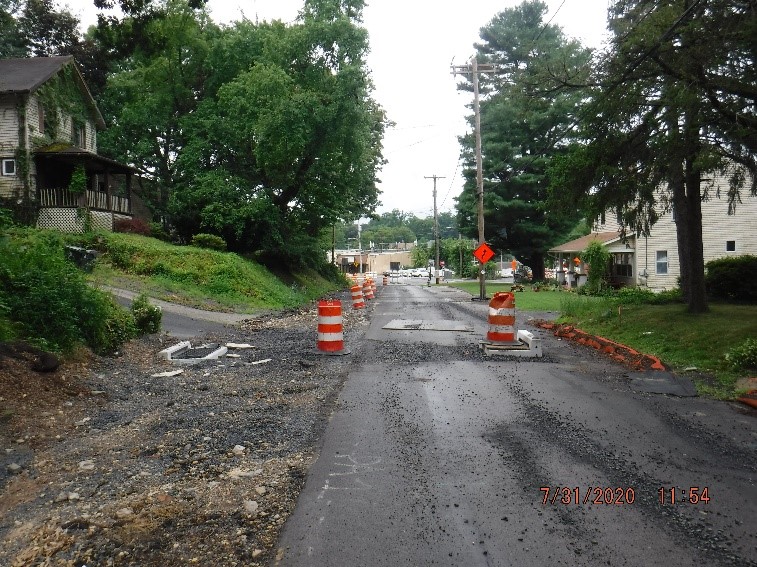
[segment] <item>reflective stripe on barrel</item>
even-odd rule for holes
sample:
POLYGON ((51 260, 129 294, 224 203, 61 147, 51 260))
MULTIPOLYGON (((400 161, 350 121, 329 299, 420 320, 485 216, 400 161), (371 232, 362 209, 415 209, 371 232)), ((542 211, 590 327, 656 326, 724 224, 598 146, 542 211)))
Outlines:
POLYGON ((361 309, 365 308, 365 304, 363 298, 362 286, 358 285, 355 285, 350 288, 351 290, 353 309, 361 309))
POLYGON ((494 295, 489 305, 489 314, 488 319, 489 327, 487 335, 487 340, 493 342, 506 342, 510 343, 515 342, 515 315, 514 294, 506 292, 501 292, 494 295))
POLYGON ((323 300, 318 302, 318 350, 329 352, 337 352, 344 349, 341 302, 338 300, 323 300))

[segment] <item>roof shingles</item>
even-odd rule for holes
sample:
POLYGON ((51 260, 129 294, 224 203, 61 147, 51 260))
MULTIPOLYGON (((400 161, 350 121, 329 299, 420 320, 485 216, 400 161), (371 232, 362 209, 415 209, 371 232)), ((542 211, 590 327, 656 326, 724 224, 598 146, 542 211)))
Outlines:
POLYGON ((64 66, 73 62, 73 56, 58 56, 54 57, 16 58, 0 59, 0 93, 31 93, 48 80, 64 66))

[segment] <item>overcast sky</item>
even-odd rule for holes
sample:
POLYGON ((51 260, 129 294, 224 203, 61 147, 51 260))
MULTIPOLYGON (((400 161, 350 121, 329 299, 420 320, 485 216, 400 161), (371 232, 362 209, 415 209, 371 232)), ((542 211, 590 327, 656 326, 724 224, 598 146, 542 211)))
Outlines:
MULTIPOLYGON (((371 52, 367 60, 375 86, 374 98, 380 103, 396 126, 387 131, 384 142, 384 156, 388 161, 380 174, 381 205, 378 213, 398 209, 423 217, 433 214, 433 180, 424 178, 435 175, 444 178, 437 181, 439 211, 452 211, 463 184, 460 168, 458 136, 465 134, 468 128, 465 117, 470 112, 465 106, 473 101, 470 93, 457 93, 457 81, 451 74, 450 64, 464 65, 474 53, 473 44, 479 40, 479 30, 501 11, 520 4, 521 0, 470 0, 458 2, 445 2, 438 0, 368 0, 362 23, 368 29, 371 52)), ((566 34, 591 47, 600 47, 605 37, 608 0, 546 0, 553 23, 561 26, 566 34)), ((229 23, 244 16, 249 19, 293 21, 302 6, 302 0, 209 0, 208 5, 213 20, 219 23, 229 23)), ((92 0, 61 0, 87 25, 95 22, 96 12, 92 0)))

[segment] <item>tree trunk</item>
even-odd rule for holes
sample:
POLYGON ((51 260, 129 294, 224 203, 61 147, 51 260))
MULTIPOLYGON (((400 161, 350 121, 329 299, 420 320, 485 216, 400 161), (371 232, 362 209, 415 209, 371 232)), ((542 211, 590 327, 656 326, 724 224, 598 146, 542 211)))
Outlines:
POLYGON ((533 252, 529 259, 530 268, 531 268, 534 281, 540 281, 545 279, 545 273, 544 256, 540 253, 533 252))
POLYGON ((687 300, 689 313, 703 313, 708 311, 704 273, 703 234, 702 224, 701 193, 700 185, 701 181, 700 172, 693 167, 693 158, 688 158, 686 164, 685 180, 688 215, 688 238, 684 244, 688 251, 688 286, 689 290, 687 300))
POLYGON ((673 198, 680 271, 680 285, 684 300, 688 306, 688 311, 692 313, 702 313, 708 311, 705 288, 701 201, 700 174, 693 167, 693 157, 685 159, 685 171, 683 164, 677 164, 671 168, 672 172, 669 183, 673 198))

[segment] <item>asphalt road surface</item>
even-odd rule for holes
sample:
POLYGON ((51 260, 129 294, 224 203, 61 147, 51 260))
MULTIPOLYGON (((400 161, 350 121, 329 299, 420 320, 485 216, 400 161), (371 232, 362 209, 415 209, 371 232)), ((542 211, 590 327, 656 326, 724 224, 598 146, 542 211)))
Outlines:
POLYGON ((527 313, 518 313, 518 328, 530 330, 543 339, 544 358, 485 357, 478 344, 486 335, 488 306, 447 288, 393 285, 379 290, 370 327, 359 343, 350 345, 355 364, 324 437, 318 461, 311 470, 296 509, 285 527, 276 566, 492 566, 631 565, 636 566, 757 565, 757 421, 754 410, 731 403, 650 393, 638 388, 628 369, 589 349, 560 340, 529 326, 527 313))

